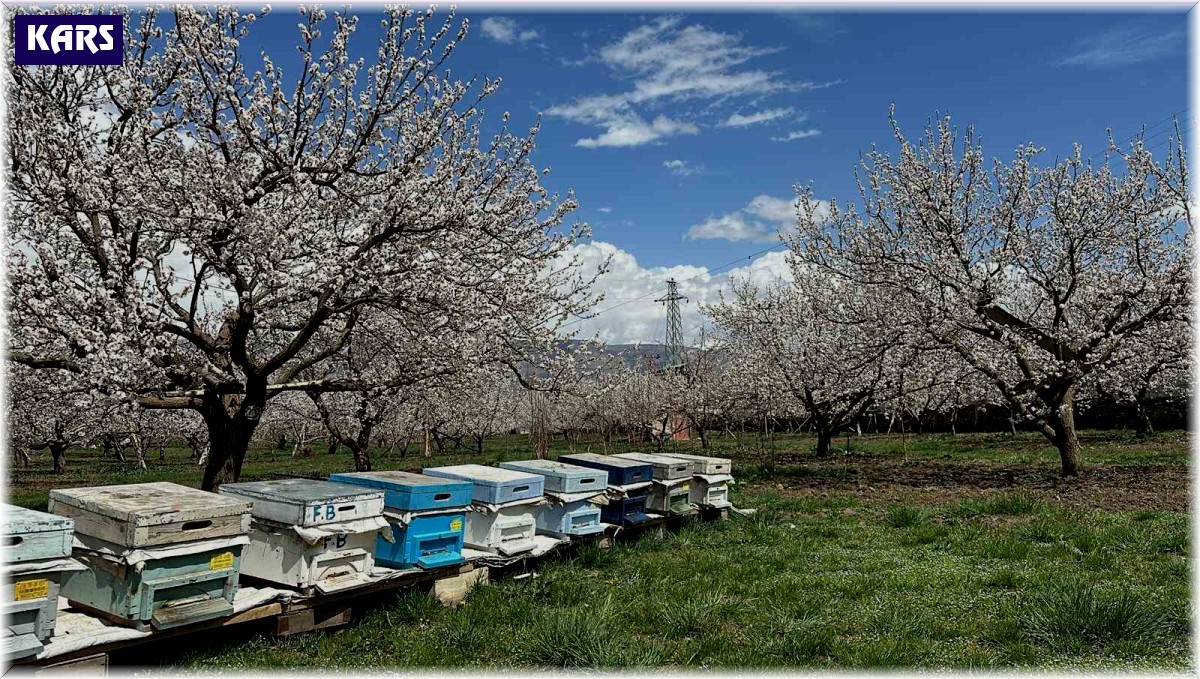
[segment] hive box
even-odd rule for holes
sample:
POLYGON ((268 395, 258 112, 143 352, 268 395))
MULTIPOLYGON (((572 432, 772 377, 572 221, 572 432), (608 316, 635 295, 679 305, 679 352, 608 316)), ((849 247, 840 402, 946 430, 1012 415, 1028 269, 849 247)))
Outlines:
POLYGON ((561 455, 559 461, 600 470, 608 472, 608 486, 623 486, 650 481, 652 477, 652 468, 650 464, 626 458, 588 453, 561 455))
POLYGON ((685 514, 691 512, 690 495, 691 481, 684 481, 668 485, 656 481, 650 488, 646 504, 647 508, 655 511, 676 514, 685 514))
POLYGON ((226 616, 233 612, 232 602, 237 588, 242 548, 246 544, 250 518, 248 503, 172 483, 151 483, 55 490, 50 491, 49 511, 75 520, 74 557, 86 567, 64 582, 60 592, 72 605, 123 624, 160 629, 226 616))
POLYGON ((382 490, 385 494, 385 516, 392 528, 394 541, 389 543, 382 536, 376 539, 375 559, 378 564, 392 568, 410 568, 416 566, 429 569, 463 563, 462 549, 464 541, 465 507, 471 503, 473 483, 399 471, 377 471, 338 474, 330 475, 332 481, 382 490))
POLYGON ((307 479, 285 479, 259 482, 225 484, 218 489, 221 495, 251 502, 253 519, 241 566, 242 573, 274 583, 327 593, 365 584, 374 565, 375 542, 380 531, 388 526, 382 516, 384 505, 384 491, 339 483, 307 479))
POLYGON ((651 465, 653 478, 659 480, 672 480, 690 477, 693 473, 693 464, 687 461, 673 458, 665 455, 638 453, 627 453, 617 456, 651 465))
POLYGON ((691 504, 717 508, 731 506, 728 497, 728 485, 732 477, 728 475, 695 475, 691 481, 690 500, 691 504))
POLYGON ((3 566, 2 604, 0 608, 7 623, 8 634, 5 640, 5 655, 12 660, 40 653, 44 642, 53 635, 56 619, 58 596, 61 582, 80 566, 71 559, 73 526, 71 519, 5 504, 2 546, 3 566))
POLYGON ((475 464, 467 464, 423 469, 423 473, 430 476, 470 481, 473 485, 473 501, 496 505, 516 501, 540 497, 544 490, 544 476, 475 464))
POLYGON ((601 508, 585 500, 562 503, 541 505, 535 508, 536 532, 557 537, 591 535, 604 530, 601 521, 601 508))
POLYGON ((668 456, 693 462, 693 473, 707 475, 722 475, 731 473, 731 460, 728 458, 723 458, 676 453, 673 452, 666 455, 668 456))
POLYGON ((607 484, 607 474, 600 470, 593 468, 569 464, 559 461, 533 459, 500 463, 499 468, 544 476, 544 490, 548 492, 563 493, 578 493, 592 491, 598 493, 603 492, 607 484))

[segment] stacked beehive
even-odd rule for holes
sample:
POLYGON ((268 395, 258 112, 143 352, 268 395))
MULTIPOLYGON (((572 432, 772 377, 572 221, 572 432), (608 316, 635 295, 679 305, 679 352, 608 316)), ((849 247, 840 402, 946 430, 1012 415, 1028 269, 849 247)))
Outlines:
POLYGON ((608 523, 625 526, 644 522, 648 518, 645 513, 647 500, 652 477, 652 467, 648 464, 626 458, 588 453, 581 453, 560 456, 558 461, 600 470, 608 474, 607 503, 601 509, 602 520, 608 523))
POLYGON ((7 633, 3 640, 4 655, 15 659, 37 654, 42 650, 44 642, 52 636, 55 627, 58 597, 61 583, 75 571, 82 570, 82 566, 72 559, 73 521, 67 518, 19 507, 5 505, 3 533, 3 614, 7 623, 7 633))
POLYGON ((646 507, 658 512, 681 515, 691 512, 690 495, 690 483, 693 473, 693 466, 691 462, 663 455, 636 453, 626 453, 618 456, 651 465, 652 469, 652 483, 650 487, 646 507))
POLYGON ((172 483, 153 483, 53 490, 49 497, 50 512, 73 519, 75 527, 73 556, 87 568, 67 579, 60 592, 72 605, 125 625, 162 629, 229 615, 237 588, 242 549, 248 542, 250 516, 248 503, 172 483))
POLYGON ((468 481, 473 484, 471 511, 467 512, 464 540, 466 545, 510 556, 530 551, 535 547, 536 522, 534 506, 543 502, 544 478, 537 475, 472 464, 423 469, 423 473, 430 476, 468 481))
POLYGON ((607 475, 602 471, 556 461, 534 459, 501 463, 500 468, 538 475, 544 478, 544 493, 547 503, 534 507, 537 532, 558 537, 593 535, 603 530, 600 508, 595 504, 605 495, 607 475))
POLYGON ((465 513, 472 500, 473 483, 400 471, 374 471, 330 475, 331 481, 384 491, 384 517, 391 526, 394 539, 390 542, 380 535, 375 544, 375 559, 379 565, 391 568, 406 568, 419 567, 429 569, 464 563, 463 554, 465 513))
POLYGON ((253 577, 303 590, 327 593, 365 584, 373 567, 376 538, 382 531, 389 540, 392 533, 383 517, 384 495, 382 491, 344 484, 310 479, 284 479, 271 481, 225 484, 218 491, 223 496, 251 503, 250 542, 243 557, 242 572, 253 577))

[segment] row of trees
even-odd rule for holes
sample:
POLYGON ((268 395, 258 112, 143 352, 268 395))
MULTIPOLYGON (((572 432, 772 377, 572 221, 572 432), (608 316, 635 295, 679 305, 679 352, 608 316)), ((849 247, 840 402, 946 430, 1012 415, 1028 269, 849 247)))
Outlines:
POLYGON ((796 228, 785 231, 792 277, 761 289, 741 281, 706 312, 715 329, 683 371, 616 365, 590 344, 568 342, 562 324, 594 308, 591 284, 602 271, 584 270, 570 254, 587 226, 567 223, 576 201, 552 195, 531 159, 537 127, 520 136, 482 115, 499 82, 455 80, 445 66, 468 25, 403 8, 388 11, 370 64, 351 57, 356 18, 303 10, 296 64, 287 68, 241 49, 258 16, 236 10, 181 7, 168 14, 147 10, 127 25, 124 67, 7 68, 9 100, 7 261, 9 426, 15 450, 50 450, 61 469, 69 446, 94 443, 141 459, 162 440, 186 441, 205 468, 204 488, 236 480, 252 441, 290 441, 297 454, 314 445, 350 451, 356 469, 370 469, 373 447, 481 446, 494 433, 527 428, 539 452, 550 435, 661 438, 685 425, 696 435, 768 420, 800 421, 817 432, 820 455, 846 427, 874 418, 1002 404, 1059 448, 1066 476, 1080 468, 1074 417, 1078 399, 1093 393, 1140 408, 1155 394, 1189 391, 1191 213, 1181 144, 1157 161, 1140 142, 1094 167, 1081 154, 1041 167, 1036 147, 1021 147, 1011 162, 988 162, 973 136, 940 119, 916 142, 896 130, 897 158, 875 149, 864 156, 858 202, 822 207, 809 188, 798 191, 796 228))

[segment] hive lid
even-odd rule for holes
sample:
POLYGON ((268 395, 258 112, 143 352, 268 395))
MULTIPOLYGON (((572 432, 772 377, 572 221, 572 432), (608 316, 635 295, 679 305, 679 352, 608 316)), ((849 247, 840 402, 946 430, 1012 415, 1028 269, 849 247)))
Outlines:
POLYGON ((48 513, 6 504, 3 508, 4 514, 2 530, 5 536, 27 535, 33 533, 69 531, 73 530, 74 523, 72 519, 48 513))
POLYGON ((137 526, 155 525, 197 519, 206 519, 249 513, 250 505, 244 501, 169 482, 146 483, 50 490, 50 509, 60 504, 137 526))
POLYGON ((557 472, 561 474, 585 474, 594 475, 599 473, 594 469, 566 463, 555 460, 537 459, 524 460, 505 462, 501 463, 501 468, 510 469, 518 471, 515 467, 525 467, 547 472, 557 472))
POLYGON ((359 499, 382 498, 382 493, 377 490, 365 488, 361 486, 314 479, 298 479, 292 478, 253 482, 226 484, 221 487, 222 493, 255 499, 265 499, 296 503, 323 502, 331 498, 355 497, 359 499))
POLYGON ((684 461, 668 455, 664 455, 648 453, 631 452, 619 454, 619 457, 651 464, 656 465, 678 465, 684 461))
POLYGON ((471 482, 437 477, 433 477, 422 474, 395 470, 385 470, 383 471, 359 472, 330 475, 331 481, 352 483, 369 482, 372 487, 393 488, 399 486, 412 488, 419 491, 421 486, 427 486, 431 489, 442 489, 448 486, 469 486, 471 482))
POLYGON ((537 482, 542 480, 538 475, 476 464, 465 464, 424 469, 424 472, 436 475, 445 475, 478 481, 497 483, 520 482, 537 482))
POLYGON ((647 467, 648 463, 627 458, 591 453, 580 453, 568 455, 560 456, 560 458, 569 462, 572 460, 584 460, 619 468, 624 468, 647 467))

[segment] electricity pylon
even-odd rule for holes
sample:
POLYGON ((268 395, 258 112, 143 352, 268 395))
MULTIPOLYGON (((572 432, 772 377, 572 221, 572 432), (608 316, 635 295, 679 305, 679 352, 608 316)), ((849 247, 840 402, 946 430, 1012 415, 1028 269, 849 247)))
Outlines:
POLYGON ((667 370, 679 370, 686 364, 686 357, 684 347, 680 301, 686 301, 688 298, 678 293, 677 282, 670 278, 667 282, 667 295, 654 301, 661 303, 665 303, 667 307, 667 316, 665 344, 667 349, 667 370))

